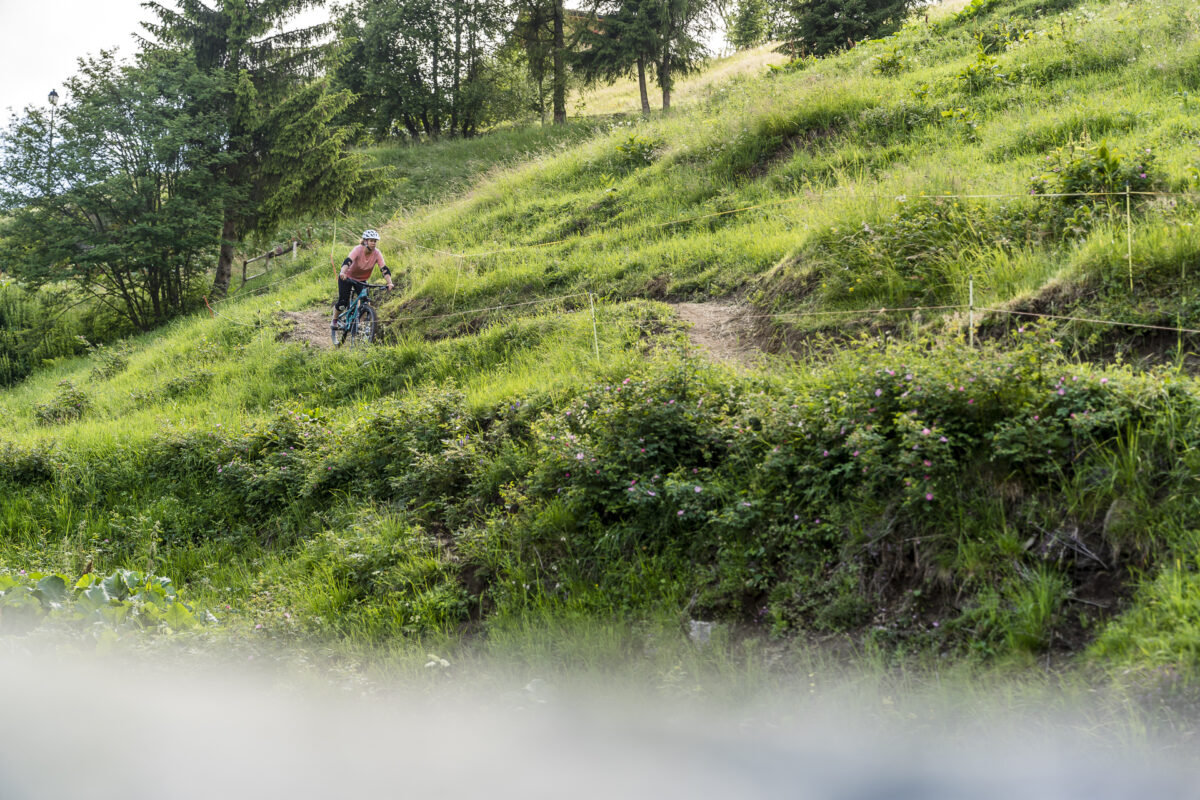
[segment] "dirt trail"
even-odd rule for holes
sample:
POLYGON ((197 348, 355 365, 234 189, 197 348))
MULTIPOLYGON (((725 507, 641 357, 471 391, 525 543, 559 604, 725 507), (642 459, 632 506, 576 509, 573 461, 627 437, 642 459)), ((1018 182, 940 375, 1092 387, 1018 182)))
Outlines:
POLYGON ((281 341, 302 342, 321 349, 332 349, 332 342, 330 332, 330 311, 326 309, 314 309, 302 311, 280 311, 279 316, 286 326, 280 336, 281 341))
POLYGON ((754 345, 752 335, 753 325, 747 317, 745 308, 730 302, 713 301, 698 303, 676 303, 673 307, 681 319, 692 324, 687 334, 694 345, 719 361, 738 366, 748 364, 761 354, 761 350, 754 345))
MULTIPOLYGON (((753 343, 751 321, 745 317, 746 308, 730 302, 713 301, 697 303, 677 303, 672 305, 679 317, 691 326, 687 332, 692 344, 718 361, 737 366, 751 363, 761 352, 753 343)), ((282 341, 301 342, 320 349, 332 349, 332 344, 329 329, 329 310, 321 308, 299 311, 279 311, 278 316, 285 326, 280 336, 282 341)))

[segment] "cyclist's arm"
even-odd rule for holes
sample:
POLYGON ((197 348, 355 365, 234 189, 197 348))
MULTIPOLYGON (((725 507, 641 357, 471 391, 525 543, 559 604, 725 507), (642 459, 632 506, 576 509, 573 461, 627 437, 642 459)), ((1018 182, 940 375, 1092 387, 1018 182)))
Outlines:
POLYGON ((342 262, 339 274, 339 278, 347 278, 346 270, 352 263, 352 259, 348 257, 342 262))

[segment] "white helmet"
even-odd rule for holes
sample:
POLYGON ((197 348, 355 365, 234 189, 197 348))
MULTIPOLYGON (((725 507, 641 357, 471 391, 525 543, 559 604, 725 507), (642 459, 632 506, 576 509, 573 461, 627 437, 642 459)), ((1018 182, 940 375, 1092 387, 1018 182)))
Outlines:
POLYGON ((376 230, 372 229, 368 229, 363 232, 361 239, 369 239, 380 240, 380 235, 376 230))

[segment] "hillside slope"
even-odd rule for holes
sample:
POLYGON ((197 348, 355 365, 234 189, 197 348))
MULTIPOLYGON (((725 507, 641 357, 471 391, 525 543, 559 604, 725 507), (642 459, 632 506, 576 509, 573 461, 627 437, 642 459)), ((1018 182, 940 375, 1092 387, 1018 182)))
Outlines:
POLYGON ((357 645, 477 633, 496 643, 601 621, 636 641, 646 622, 717 618, 764 637, 848 635, 891 652, 987 657, 1088 653, 1100 663, 1193 672, 1199 603, 1195 481, 1200 395, 1187 371, 1130 365, 1122 353, 1185 364, 1196 333, 1129 327, 1200 328, 1187 276, 1200 254, 1192 189, 1198 130, 1191 96, 1200 86, 1200 20, 1191 2, 1089 3, 982 0, 841 55, 713 84, 702 99, 666 115, 583 123, 566 132, 512 132, 495 169, 465 156, 506 140, 376 153, 422 176, 392 196, 389 220, 337 219, 339 229, 379 225, 402 292, 382 304, 386 342, 365 350, 328 352, 289 341, 279 312, 323 308, 333 288, 326 246, 204 316, 179 321, 159 334, 46 369, 0 397, 0 568, 80 572, 132 567, 171 576, 197 607, 219 610, 228 628, 357 645), (668 300, 736 299, 765 352, 757 368, 735 373, 696 354, 668 300), (1123 322, 1031 323, 1013 311, 1123 322))

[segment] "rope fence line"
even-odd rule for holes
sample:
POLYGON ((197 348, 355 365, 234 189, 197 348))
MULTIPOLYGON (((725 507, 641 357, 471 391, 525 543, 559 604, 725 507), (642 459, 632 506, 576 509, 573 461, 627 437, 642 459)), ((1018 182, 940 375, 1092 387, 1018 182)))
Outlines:
POLYGON ((210 313, 210 317, 216 319, 223 319, 233 324, 245 327, 257 327, 257 323, 248 323, 237 320, 225 314, 220 314, 214 310, 206 295, 203 302, 210 313))
POLYGON ((1175 333, 1200 334, 1200 329, 1195 329, 1138 323, 1090 318, 1084 318, 1035 312, 1029 312, 1005 309, 983 308, 977 308, 976 311, 1031 317, 1035 317, 1065 321, 1107 325, 1117 327, 1141 328, 1175 333))
POLYGON ((970 308, 964 304, 954 304, 952 305, 928 306, 914 306, 890 308, 889 307, 816 311, 778 312, 773 313, 753 315, 739 315, 739 319, 769 319, 785 317, 832 316, 839 316, 904 312, 932 311, 970 308))
POLYGON ((553 302, 578 297, 593 296, 589 291, 571 294, 520 302, 439 314, 421 315, 404 315, 393 318, 398 321, 409 320, 434 319, 454 317, 505 309, 553 302))

